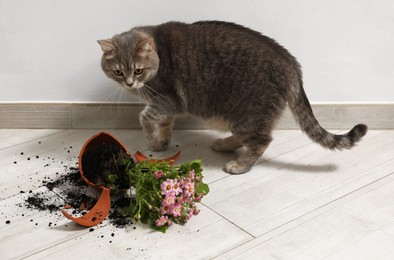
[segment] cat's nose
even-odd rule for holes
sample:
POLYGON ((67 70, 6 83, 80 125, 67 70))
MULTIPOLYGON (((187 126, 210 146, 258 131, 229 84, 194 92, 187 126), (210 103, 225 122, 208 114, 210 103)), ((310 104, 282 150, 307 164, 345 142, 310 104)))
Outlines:
POLYGON ((134 81, 131 77, 127 77, 129 78, 126 78, 126 82, 125 82, 127 86, 131 87, 132 85, 133 87, 134 81))
POLYGON ((126 82, 125 82, 127 86, 132 87, 134 83, 135 82, 126 80, 126 82))

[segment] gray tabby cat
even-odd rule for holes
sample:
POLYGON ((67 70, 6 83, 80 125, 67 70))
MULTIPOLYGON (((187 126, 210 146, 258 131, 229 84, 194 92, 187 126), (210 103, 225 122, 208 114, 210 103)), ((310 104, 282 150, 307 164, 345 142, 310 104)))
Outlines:
POLYGON ((106 40, 98 41, 103 51, 101 66, 106 75, 116 81, 124 88, 137 95, 148 104, 140 115, 140 122, 150 148, 155 151, 163 151, 169 144, 176 115, 190 114, 201 118, 211 123, 220 130, 231 131, 232 136, 214 141, 212 146, 214 150, 222 152, 232 151, 243 146, 245 150, 237 159, 227 163, 224 168, 228 173, 239 174, 247 172, 262 155, 272 140, 271 133, 284 108, 288 104, 302 130, 315 142, 326 148, 333 149, 349 149, 367 133, 367 125, 359 124, 346 134, 340 135, 331 134, 321 127, 314 116, 309 102, 303 88, 302 75, 299 63, 288 51, 273 40, 253 30, 231 23, 214 21, 189 24, 175 22, 171 22, 155 26, 137 27, 106 40))

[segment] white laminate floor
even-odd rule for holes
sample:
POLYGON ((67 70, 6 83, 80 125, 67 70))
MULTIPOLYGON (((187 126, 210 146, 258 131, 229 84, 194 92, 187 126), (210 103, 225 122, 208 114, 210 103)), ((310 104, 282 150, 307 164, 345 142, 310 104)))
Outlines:
MULTIPOLYGON (((223 164, 236 157, 238 152, 221 154, 210 150, 210 144, 215 138, 222 137, 222 133, 204 130, 174 131, 172 146, 165 152, 152 154, 157 158, 170 156, 179 148, 182 152, 180 163, 199 158, 203 159, 205 180, 210 186, 211 192, 202 201, 200 214, 192 218, 185 226, 174 225, 165 234, 153 231, 142 224, 127 228, 117 228, 105 222, 91 232, 72 223, 59 214, 27 209, 18 206, 28 195, 27 190, 49 192, 42 184, 43 178, 65 173, 68 166, 75 166, 80 148, 89 137, 103 130, 45 130, 1 129, 0 134, 0 259, 111 259, 115 258, 134 259, 314 259, 394 259, 394 130, 372 130, 354 150, 339 152, 328 151, 313 143, 298 130, 279 130, 274 132, 274 140, 256 166, 250 172, 243 175, 231 176, 222 171, 223 164)), ((146 150, 141 130, 110 130, 113 134, 125 144, 131 152, 146 150)))

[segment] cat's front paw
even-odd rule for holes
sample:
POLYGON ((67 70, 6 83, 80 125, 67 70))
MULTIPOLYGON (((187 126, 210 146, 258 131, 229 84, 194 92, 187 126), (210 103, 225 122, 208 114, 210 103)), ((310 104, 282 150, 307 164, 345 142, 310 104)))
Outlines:
POLYGON ((234 160, 229 162, 225 165, 224 169, 227 173, 234 174, 242 174, 248 172, 251 168, 251 166, 243 165, 240 164, 236 161, 234 160))

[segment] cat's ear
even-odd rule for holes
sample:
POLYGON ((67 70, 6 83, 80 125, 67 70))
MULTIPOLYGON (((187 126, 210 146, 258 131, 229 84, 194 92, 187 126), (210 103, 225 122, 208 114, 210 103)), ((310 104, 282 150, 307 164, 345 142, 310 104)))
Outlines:
POLYGON ((110 54, 111 54, 116 51, 116 48, 113 43, 112 39, 108 39, 106 40, 99 40, 97 41, 101 47, 105 55, 110 54))
POLYGON ((153 37, 147 37, 138 43, 137 47, 137 51, 139 52, 143 52, 156 51, 156 50, 153 37))

